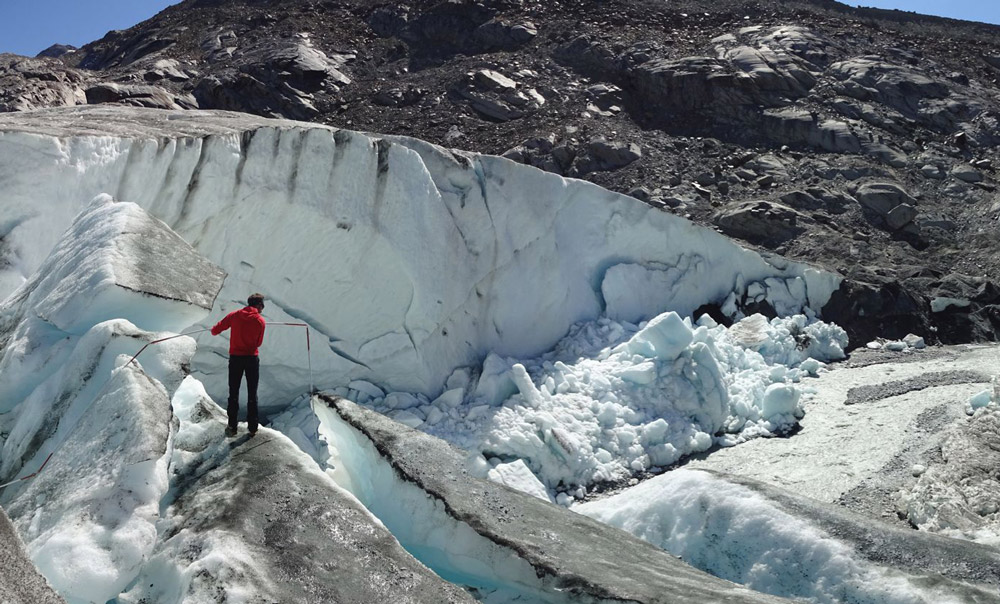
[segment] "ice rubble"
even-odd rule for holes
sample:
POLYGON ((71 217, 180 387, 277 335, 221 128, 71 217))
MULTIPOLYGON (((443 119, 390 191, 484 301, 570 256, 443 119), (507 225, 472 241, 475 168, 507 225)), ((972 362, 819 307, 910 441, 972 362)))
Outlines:
MULTIPOLYGON (((229 275, 214 314, 221 316, 258 289, 269 297, 268 320, 306 320, 325 342, 313 349, 313 367, 323 389, 362 378, 395 390, 437 396, 455 367, 478 366, 489 352, 522 358, 548 351, 575 323, 605 316, 634 323, 672 309, 683 315, 710 301, 737 313, 739 303, 766 299, 783 314, 820 309, 841 282, 837 276, 741 248, 723 236, 624 196, 498 158, 450 152, 409 138, 382 139, 311 125, 214 112, 174 112, 89 106, 0 117, 0 181, 4 181, 4 203, 0 211, 7 264, 0 272, 0 295, 10 291, 39 265, 76 209, 99 192, 134 201, 164 221, 229 275)), ((308 384, 303 337, 296 330, 271 330, 263 349, 262 406, 281 406, 308 384)), ((210 393, 221 399, 225 393, 224 340, 201 337, 195 364, 210 393)))
MULTIPOLYGON (((334 392, 365 404, 406 424, 488 457, 495 469, 503 462, 523 460, 547 488, 576 493, 577 488, 620 479, 658 467, 669 466, 683 457, 718 444, 732 445, 749 438, 779 434, 792 430, 803 411, 803 378, 818 371, 828 360, 843 358, 846 335, 838 326, 810 320, 801 315, 769 321, 757 314, 726 328, 703 316, 698 325, 670 311, 638 326, 605 319, 576 325, 551 353, 527 361, 490 355, 478 377, 461 370, 448 378, 449 390, 435 399, 398 391, 387 394, 371 383, 356 381, 334 392)), ((304 418, 293 409, 273 420, 300 442, 313 427, 295 423, 304 418)))
POLYGON ((1000 459, 996 444, 1000 439, 1000 405, 989 396, 995 391, 987 390, 974 395, 966 405, 966 411, 970 416, 967 421, 951 427, 941 446, 941 459, 915 473, 917 480, 897 494, 896 510, 913 525, 921 529, 963 539, 967 539, 995 547, 1000 546, 1000 479, 996 472, 1000 459))
MULTIPOLYGON (((833 523, 831 532, 819 522, 825 511, 798 509, 787 501, 776 501, 755 490, 703 471, 679 469, 644 482, 619 495, 574 506, 573 510, 630 532, 677 555, 696 567, 763 592, 820 603, 850 602, 888 604, 939 604, 994 600, 996 596, 963 581, 932 575, 936 571, 918 567, 908 574, 866 558, 865 543, 878 542, 885 551, 874 552, 876 559, 885 560, 886 551, 898 550, 907 559, 918 559, 926 551, 930 557, 941 556, 939 572, 950 572, 967 561, 952 564, 946 555, 950 546, 938 537, 916 537, 911 530, 894 535, 888 527, 861 527, 858 542, 847 541, 852 529, 849 523, 833 523)), ((978 554, 986 561, 996 556, 986 549, 978 554)))

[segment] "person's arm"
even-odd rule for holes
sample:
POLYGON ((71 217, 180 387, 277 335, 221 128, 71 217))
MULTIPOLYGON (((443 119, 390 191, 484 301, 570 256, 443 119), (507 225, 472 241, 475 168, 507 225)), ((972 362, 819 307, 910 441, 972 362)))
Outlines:
POLYGON ((225 315, 225 317, 211 328, 211 335, 218 335, 225 330, 230 328, 231 323, 231 319, 232 313, 225 315))
POLYGON ((266 327, 266 322, 261 318, 260 325, 260 331, 256 346, 258 349, 262 345, 264 336, 264 332, 266 327))

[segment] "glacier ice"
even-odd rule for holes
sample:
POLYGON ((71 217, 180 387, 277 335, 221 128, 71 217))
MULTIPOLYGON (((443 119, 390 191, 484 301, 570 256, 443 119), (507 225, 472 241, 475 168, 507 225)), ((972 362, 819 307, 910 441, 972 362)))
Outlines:
POLYGON ((99 197, 75 218, 37 270, 0 307, 0 334, 3 342, 0 377, 0 483, 14 478, 25 468, 36 469, 48 459, 44 472, 31 480, 6 487, 0 499, 27 546, 31 558, 57 591, 71 602, 103 602, 115 597, 135 578, 157 539, 155 521, 167 484, 166 454, 171 432, 170 390, 179 384, 196 348, 193 338, 176 337, 149 351, 140 364, 128 362, 141 347, 163 334, 138 327, 134 322, 155 329, 183 326, 208 314, 223 276, 162 224, 134 205, 99 197), (170 285, 157 280, 162 274, 175 276, 170 285))
MULTIPOLYGON (((230 274, 213 312, 222 316, 257 289, 270 298, 267 319, 307 321, 325 342, 313 349, 313 367, 323 389, 362 379, 390 389, 436 397, 455 368, 477 366, 491 351, 503 356, 531 357, 549 349, 578 321, 598 319, 602 312, 629 322, 650 319, 668 309, 685 315, 702 303, 742 299, 755 283, 781 312, 818 311, 841 282, 837 276, 774 257, 765 258, 712 231, 585 182, 568 180, 499 158, 448 151, 420 141, 397 137, 379 138, 317 126, 215 112, 177 112, 87 106, 0 118, 0 178, 5 184, 1 216, 7 265, 0 273, 0 296, 11 291, 41 264, 74 213, 96 194, 137 202, 230 274), (626 301, 622 296, 630 289, 640 293, 626 301)), ((271 329, 263 349, 262 406, 282 406, 307 384, 305 352, 300 332, 271 329)), ((223 343, 200 337, 195 367, 213 396, 225 395, 223 343)))
POLYGON ((804 413, 802 380, 822 369, 823 362, 843 358, 847 335, 839 327, 798 316, 768 320, 755 314, 727 328, 705 318, 697 325, 671 311, 638 326, 606 319, 576 324, 551 352, 530 360, 489 355, 478 377, 430 402, 415 396, 402 417, 395 392, 380 398, 352 388, 340 388, 342 396, 364 396, 365 403, 393 418, 499 462, 521 460, 548 489, 569 491, 603 482, 616 482, 657 467, 669 466, 687 456, 716 445, 729 446, 751 438, 787 433, 804 413))
POLYGON ((487 602, 658 602, 664 600, 689 603, 709 601, 746 602, 776 602, 781 601, 698 572, 662 551, 547 502, 474 477, 467 471, 465 456, 438 439, 412 430, 344 399, 320 395, 310 399, 319 438, 329 452, 323 465, 336 482, 351 492, 385 523, 405 547, 445 578, 470 587, 487 602))
MULTIPOLYGON (((165 330, 177 331, 233 309, 253 290, 266 293, 268 321, 306 322, 320 338, 311 358, 319 386, 340 389, 404 422, 481 452, 464 471, 535 491, 538 499, 583 494, 590 485, 673 463, 689 453, 789 429, 802 411, 796 382, 843 354, 843 331, 815 320, 840 277, 739 247, 724 237, 620 195, 495 158, 455 152, 401 137, 379 138, 316 126, 220 113, 142 111, 96 107, 0 118, 0 180, 5 184, 0 212, 0 295, 11 294, 0 313, 5 345, 0 367, 2 476, 11 477, 54 450, 55 471, 70 466, 65 454, 104 436, 87 412, 117 399, 99 391, 102 376, 148 385, 158 396, 123 389, 121 396, 163 403, 172 395, 179 415, 160 456, 125 477, 112 462, 116 529, 126 540, 46 520, 44 505, 33 531, 23 489, 4 493, 41 563, 59 561, 53 544, 65 543, 89 552, 82 573, 91 588, 79 597, 131 602, 208 596, 216 579, 248 598, 248 587, 287 596, 319 575, 286 587, 266 577, 254 583, 255 559, 268 554, 240 534, 244 530, 281 543, 297 542, 304 566, 314 539, 335 537, 342 528, 325 508, 292 506, 280 498, 254 497, 289 477, 247 483, 245 462, 284 458, 304 491, 336 498, 362 531, 376 522, 312 465, 306 453, 344 482, 343 450, 330 450, 331 432, 304 405, 308 362, 300 329, 270 329, 262 350, 264 407, 289 409, 278 419, 289 436, 219 447, 212 397, 225 398, 224 342, 179 338, 148 352, 139 365, 119 366, 124 357, 165 330), (718 304, 740 321, 732 328, 685 316, 704 303, 718 304), (766 300, 788 318, 741 317, 742 302, 766 300), (212 512, 212 505, 237 493, 257 506, 229 516, 212 512), (255 514, 267 507, 293 525, 254 525, 255 514), (309 511, 323 514, 323 535, 298 521, 309 511), (189 379, 180 384, 188 365, 205 384, 189 379), (190 247, 143 210, 172 228, 190 247)), ((397 497, 423 515, 392 527, 428 560, 459 559, 482 544, 457 524, 439 532, 422 520, 439 511, 420 489, 408 491, 367 451, 379 496, 365 500, 374 508, 397 497)), ((539 594, 538 570, 488 546, 482 558, 446 568, 492 592, 539 594)), ((375 539, 391 558, 422 570, 383 532, 375 539)), ((459 602, 465 595, 427 579, 427 589, 459 602)), ((57 498, 76 489, 85 515, 89 491, 68 480, 57 498)), ((397 507, 385 507, 382 518, 407 518, 397 507)), ((771 599, 728 586, 752 602, 771 599)), ((75 580, 47 567, 63 586, 75 580)), ((346 486, 366 480, 359 469, 346 486)), ((630 572, 647 569, 639 559, 630 572)))
POLYGON ((254 437, 224 438, 225 414, 207 395, 202 384, 189 375, 175 392, 172 402, 178 425, 169 456, 171 488, 161 503, 157 541, 136 580, 116 601, 126 603, 156 602, 160 604, 215 601, 223 593, 227 601, 264 602, 423 602, 462 603, 474 601, 461 588, 444 582, 406 552, 380 522, 350 494, 342 489, 289 439, 265 427, 254 437))
POLYGON ((956 556, 954 548, 939 537, 914 535, 914 531, 892 529, 863 518, 850 518, 836 508, 826 509, 820 503, 774 493, 779 491, 745 480, 735 482, 722 475, 695 470, 679 469, 651 479, 613 497, 574 506, 572 510, 620 528, 673 553, 698 568, 766 593, 824 603, 847 602, 879 604, 952 603, 995 600, 995 595, 965 582, 967 577, 949 578, 933 576, 933 572, 963 574, 962 567, 985 563, 996 567, 995 554, 986 549, 956 556), (909 559, 931 558, 908 573, 884 566, 885 551, 894 551, 909 559), (870 552, 866 543, 879 542, 880 551, 870 552))

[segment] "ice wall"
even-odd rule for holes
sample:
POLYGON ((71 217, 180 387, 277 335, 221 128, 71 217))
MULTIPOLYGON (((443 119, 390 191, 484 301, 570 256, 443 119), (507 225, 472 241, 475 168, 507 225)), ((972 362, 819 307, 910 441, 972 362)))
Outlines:
MULTIPOLYGON (((10 291, 39 265, 76 209, 99 192, 139 203, 230 274, 212 318, 239 307, 249 292, 260 290, 270 299, 265 315, 271 321, 304 320, 321 336, 311 359, 320 388, 363 377, 396 389, 436 395, 453 368, 478 364, 488 352, 525 357, 547 350, 576 322, 606 314, 620 320, 637 321, 670 309, 686 314, 701 304, 767 297, 782 313, 821 308, 840 281, 837 277, 776 258, 765 259, 715 232, 588 183, 566 179, 499 158, 451 152, 413 139, 385 139, 312 125, 215 112, 169 112, 128 108, 89 107, 0 116, 0 227, 7 267, 0 271, 0 295, 10 291)), ((306 389, 304 338, 299 330, 270 329, 263 348, 262 398, 306 389)), ((195 364, 215 397, 224 390, 224 340, 201 338, 195 364)))

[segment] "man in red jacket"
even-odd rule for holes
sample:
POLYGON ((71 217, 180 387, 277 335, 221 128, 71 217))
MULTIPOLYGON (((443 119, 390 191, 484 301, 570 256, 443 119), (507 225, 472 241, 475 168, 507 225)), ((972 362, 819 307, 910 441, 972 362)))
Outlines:
POLYGON ((229 372, 229 395, 227 407, 228 425, 226 432, 227 437, 235 436, 237 432, 237 420, 239 409, 239 392, 244 372, 246 376, 248 392, 247 405, 247 419, 249 435, 253 436, 258 428, 258 411, 257 390, 259 378, 259 365, 258 348, 262 344, 266 323, 260 313, 264 308, 264 298, 262 294, 254 293, 248 299, 246 307, 230 313, 211 329, 212 335, 218 335, 227 329, 231 329, 229 372))

